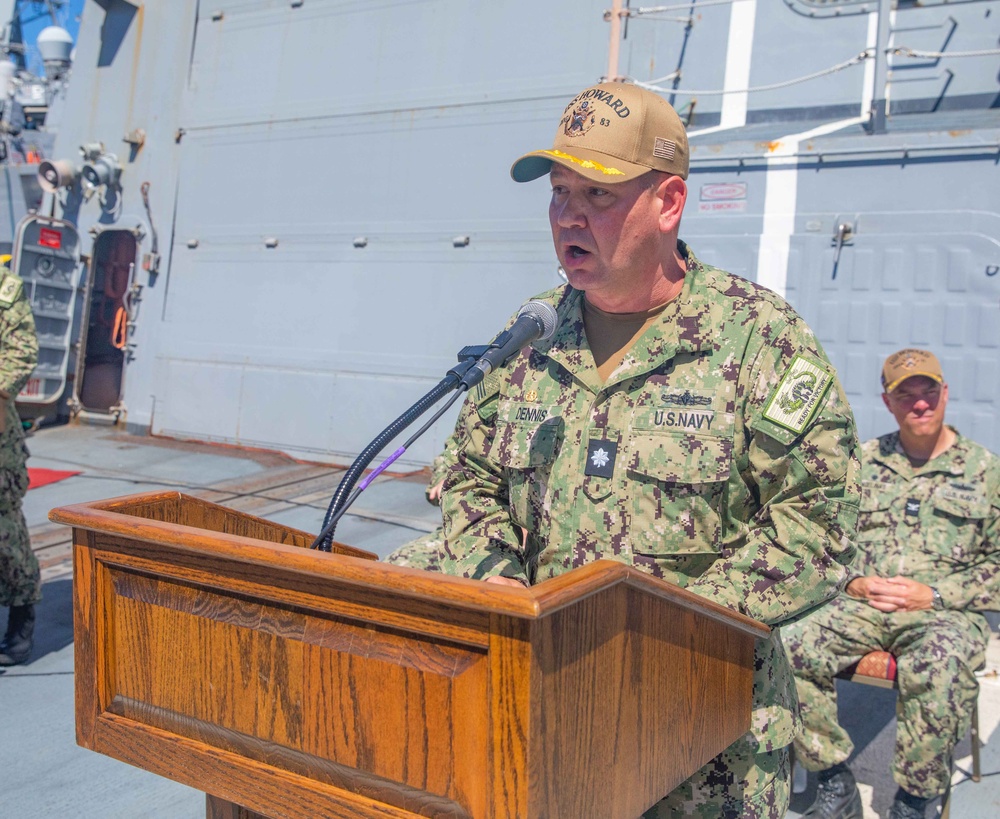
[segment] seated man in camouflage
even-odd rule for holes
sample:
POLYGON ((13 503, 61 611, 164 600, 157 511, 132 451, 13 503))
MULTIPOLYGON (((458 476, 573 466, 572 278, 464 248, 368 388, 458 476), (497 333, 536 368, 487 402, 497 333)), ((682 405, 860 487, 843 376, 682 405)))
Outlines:
POLYGON ((887 358, 882 373, 883 401, 898 423, 898 431, 867 442, 862 449, 862 495, 855 574, 841 596, 800 622, 783 628, 783 638, 793 665, 804 731, 795 742, 796 759, 807 769, 820 771, 818 795, 805 816, 826 819, 862 819, 862 806, 855 780, 845 763, 854 747, 838 721, 833 677, 872 650, 885 650, 897 657, 899 690, 897 735, 893 774, 899 787, 890 813, 891 819, 920 819, 929 801, 946 790, 955 743, 968 731, 971 709, 979 690, 973 671, 983 663, 989 628, 980 611, 1000 605, 1000 459, 943 423, 949 393, 937 357, 925 350, 905 349, 887 358))

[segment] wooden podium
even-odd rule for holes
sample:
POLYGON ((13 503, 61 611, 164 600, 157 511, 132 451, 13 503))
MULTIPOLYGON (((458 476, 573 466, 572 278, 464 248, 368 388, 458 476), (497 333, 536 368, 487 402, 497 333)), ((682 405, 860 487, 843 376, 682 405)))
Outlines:
POLYGON ((338 543, 333 554, 308 550, 313 536, 172 491, 138 495, 54 509, 49 518, 74 527, 74 601, 77 740, 83 746, 208 792, 208 817, 469 817, 634 819, 750 728, 754 640, 769 633, 763 625, 619 563, 600 561, 524 590, 377 563, 370 554, 338 543))

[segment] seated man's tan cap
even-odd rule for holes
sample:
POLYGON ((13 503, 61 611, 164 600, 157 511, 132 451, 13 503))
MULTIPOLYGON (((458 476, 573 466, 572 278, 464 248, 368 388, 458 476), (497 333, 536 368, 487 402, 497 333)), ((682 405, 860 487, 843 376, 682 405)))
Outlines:
POLYGON ((908 348, 899 351, 889 356, 884 363, 882 371, 881 379, 884 392, 890 393, 904 381, 915 376, 925 376, 939 383, 944 383, 943 375, 940 363, 936 356, 929 351, 913 348, 908 348))
POLYGON ((689 148, 684 125, 670 104, 656 93, 630 84, 607 82, 591 87, 577 95, 565 109, 555 136, 553 148, 534 151, 518 159, 510 169, 514 181, 527 182, 548 174, 554 161, 593 181, 611 184, 630 181, 651 170, 658 170, 687 179, 689 164, 689 148))

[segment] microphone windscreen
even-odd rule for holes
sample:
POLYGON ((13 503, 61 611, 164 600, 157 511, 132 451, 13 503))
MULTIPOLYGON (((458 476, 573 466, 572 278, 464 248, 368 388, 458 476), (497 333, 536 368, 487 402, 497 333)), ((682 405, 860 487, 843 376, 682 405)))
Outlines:
POLYGON ((539 340, 547 340, 551 338, 554 333, 557 322, 557 314, 555 309, 548 303, 539 301, 530 301, 522 306, 518 313, 518 317, 527 316, 535 319, 542 328, 542 334, 539 340))

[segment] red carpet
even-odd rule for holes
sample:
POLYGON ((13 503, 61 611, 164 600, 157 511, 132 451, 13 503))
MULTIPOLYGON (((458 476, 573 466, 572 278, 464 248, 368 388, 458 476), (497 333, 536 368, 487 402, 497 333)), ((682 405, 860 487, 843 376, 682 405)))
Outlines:
POLYGON ((80 471, 66 471, 28 467, 29 479, 29 490, 37 488, 80 474, 80 471))

